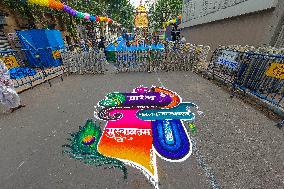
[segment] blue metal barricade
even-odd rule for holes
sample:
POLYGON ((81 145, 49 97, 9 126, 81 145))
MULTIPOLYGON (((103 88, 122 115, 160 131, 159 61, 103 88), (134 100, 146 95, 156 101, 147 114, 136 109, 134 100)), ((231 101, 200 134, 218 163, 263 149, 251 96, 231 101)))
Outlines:
POLYGON ((216 79, 220 81, 224 84, 232 87, 232 97, 238 89, 244 92, 243 95, 248 94, 252 95, 263 102, 268 105, 268 107, 278 114, 284 117, 284 56, 282 55, 264 53, 252 52, 244 52, 233 49, 225 48, 220 48, 215 50, 211 59, 211 62, 208 68, 208 72, 212 75, 213 79, 216 79))
MULTIPOLYGON (((236 78, 233 84, 234 88, 238 88, 242 90, 246 90, 250 92, 259 98, 281 108, 284 108, 284 91, 283 93, 284 85, 284 78, 280 78, 280 76, 273 75, 269 75, 268 72, 272 64, 284 65, 284 56, 278 55, 273 55, 256 53, 248 52, 241 52, 239 58, 241 63, 239 66, 239 70, 236 78)), ((280 73, 284 76, 284 72, 280 73)))

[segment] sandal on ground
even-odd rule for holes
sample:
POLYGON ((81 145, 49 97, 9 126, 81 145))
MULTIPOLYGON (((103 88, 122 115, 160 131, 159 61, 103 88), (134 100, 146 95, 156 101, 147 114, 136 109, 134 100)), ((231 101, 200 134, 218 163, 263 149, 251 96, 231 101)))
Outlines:
POLYGON ((19 106, 15 108, 11 108, 11 113, 12 113, 17 110, 23 107, 26 107, 26 105, 19 105, 19 106))

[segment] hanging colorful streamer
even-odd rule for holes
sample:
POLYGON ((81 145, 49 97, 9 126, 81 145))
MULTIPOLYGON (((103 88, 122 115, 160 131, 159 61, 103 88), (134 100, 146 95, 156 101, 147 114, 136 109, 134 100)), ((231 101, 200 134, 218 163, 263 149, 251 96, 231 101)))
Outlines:
POLYGON ((54 9, 63 11, 71 15, 72 16, 80 18, 91 21, 102 22, 111 23, 113 22, 112 19, 105 17, 101 17, 89 14, 90 13, 85 13, 75 10, 67 5, 64 4, 59 1, 55 0, 28 0, 27 2, 30 4, 35 4, 41 6, 48 7, 54 9))

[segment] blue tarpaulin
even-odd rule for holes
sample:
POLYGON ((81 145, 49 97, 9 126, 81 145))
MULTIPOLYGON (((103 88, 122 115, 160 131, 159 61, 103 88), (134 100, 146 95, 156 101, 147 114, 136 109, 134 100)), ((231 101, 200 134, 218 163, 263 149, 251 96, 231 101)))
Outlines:
POLYGON ((9 69, 10 77, 12 79, 18 79, 28 76, 34 76, 36 73, 37 72, 33 69, 32 69, 25 67, 14 67, 16 68, 9 69))
POLYGON ((121 36, 119 37, 118 37, 116 41, 108 45, 108 48, 107 46, 106 51, 137 51, 154 50, 164 50, 164 45, 162 44, 156 44, 158 45, 152 44, 148 45, 148 44, 136 46, 132 46, 134 45, 127 46, 126 42, 128 42, 121 36), (115 45, 116 44, 118 45, 115 45))
MULTIPOLYGON (((114 42, 109 44, 105 50, 106 50, 106 56, 108 61, 116 61, 115 52, 120 51, 127 51, 131 52, 136 51, 143 51, 154 50, 163 51, 164 49, 164 45, 162 44, 150 44, 139 45, 137 46, 133 45, 127 46, 127 41, 125 35, 118 37, 114 42)), ((122 58, 126 59, 127 58, 133 60, 136 58, 134 56, 130 56, 126 57, 126 55, 122 58)), ((128 37, 129 40, 133 40, 133 37, 129 36, 131 37, 128 37)))
POLYGON ((29 30, 17 31, 17 34, 22 44, 22 48, 25 53, 30 66, 33 67, 52 67, 61 65, 62 63, 61 59, 55 58, 54 58, 52 53, 57 50, 64 48, 64 42, 60 31, 56 30, 38 29, 31 29, 33 30, 29 30))

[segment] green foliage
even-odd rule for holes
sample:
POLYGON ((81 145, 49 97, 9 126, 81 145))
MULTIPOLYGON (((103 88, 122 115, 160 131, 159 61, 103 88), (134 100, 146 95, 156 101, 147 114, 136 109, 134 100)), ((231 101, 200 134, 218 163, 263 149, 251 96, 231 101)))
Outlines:
POLYGON ((108 11, 107 9, 108 16, 109 14, 111 18, 121 24, 121 26, 128 29, 132 29, 134 25, 134 9, 133 5, 130 4, 129 0, 105 0, 108 5, 108 11))
POLYGON ((29 20, 31 22, 39 23, 44 27, 42 28, 47 28, 48 24, 49 24, 46 19, 42 18, 43 17, 43 13, 49 13, 57 17, 59 17, 64 21, 62 22, 66 21, 66 17, 64 17, 64 13, 56 10, 51 9, 47 7, 43 7, 36 5, 28 4, 26 1, 22 0, 3 0, 3 4, 21 18, 29 20))
MULTIPOLYGON (((122 27, 129 28, 133 28, 134 12, 134 7, 130 4, 128 0, 65 0, 66 4, 76 10, 89 13, 93 15, 104 16, 112 18, 115 21, 121 24, 122 27)), ((90 22, 75 17, 71 18, 68 14, 60 11, 51 9, 47 7, 43 7, 36 5, 31 5, 26 2, 26 0, 1 0, 3 3, 5 5, 12 10, 13 10, 23 18, 27 18, 43 25, 47 26, 46 21, 42 17, 42 13, 50 13, 60 18, 66 26, 67 30, 71 33, 75 33, 75 25, 80 24, 86 25, 90 24, 90 22)), ((98 24, 99 26, 102 24, 98 24)))
POLYGON ((174 18, 182 13, 182 8, 183 0, 157 0, 157 2, 155 5, 153 4, 150 5, 149 12, 150 13, 149 20, 152 27, 156 29, 161 28, 163 23, 174 18))
POLYGON ((2 0, 3 5, 7 6, 9 8, 14 11, 19 13, 22 17, 27 18, 30 16, 31 16, 28 5, 25 1, 9 0, 2 0))
MULTIPOLYGON (((116 22, 120 23, 123 27, 127 28, 131 28, 131 26, 133 26, 134 15, 133 10, 134 12, 134 7, 130 4, 128 0, 79 0, 81 1, 75 0, 68 0, 67 3, 72 8, 82 12, 87 12, 94 15, 109 17, 110 18, 116 22)), ((74 18, 74 19, 76 23, 89 24, 89 22, 78 18, 74 18)))

